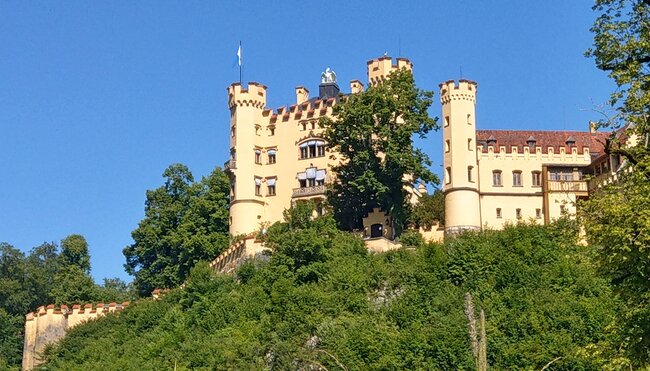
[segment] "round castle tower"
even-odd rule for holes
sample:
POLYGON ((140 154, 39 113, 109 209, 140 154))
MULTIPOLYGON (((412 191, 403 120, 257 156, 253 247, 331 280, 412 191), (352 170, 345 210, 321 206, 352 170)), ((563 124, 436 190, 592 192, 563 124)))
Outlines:
POLYGON ((480 230, 481 224, 476 139, 475 111, 477 84, 469 80, 459 80, 458 85, 453 79, 440 84, 440 98, 442 106, 443 128, 443 158, 444 168, 443 191, 445 195, 445 234, 453 234, 468 230, 480 230))
POLYGON ((259 228, 259 224, 264 213, 264 199, 256 193, 256 167, 260 166, 255 162, 255 153, 256 141, 259 137, 256 133, 260 126, 266 104, 266 86, 254 82, 248 84, 247 89, 239 83, 235 83, 228 87, 228 104, 231 113, 230 126, 230 158, 227 163, 231 184, 230 225, 230 235, 236 235, 249 233, 259 228))

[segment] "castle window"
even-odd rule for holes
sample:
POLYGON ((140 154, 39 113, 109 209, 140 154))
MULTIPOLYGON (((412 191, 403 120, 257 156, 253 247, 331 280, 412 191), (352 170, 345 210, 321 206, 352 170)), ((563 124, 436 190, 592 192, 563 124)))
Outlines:
POLYGON ((450 140, 446 140, 445 143, 445 152, 449 152, 450 150, 450 140))
POLYGON ((573 179, 573 173, 571 170, 567 169, 563 169, 559 168, 561 169, 551 169, 549 172, 549 176, 550 180, 557 181, 572 181, 573 179))
POLYGON ((472 124, 471 119, 471 114, 467 114, 467 124, 470 125, 472 124))
POLYGON ((449 126, 450 117, 449 116, 445 116, 444 121, 444 125, 445 127, 449 126))
POLYGON ((233 137, 234 139, 236 131, 236 126, 233 125, 231 128, 231 137, 233 137))
POLYGON ((300 151, 300 158, 303 159, 318 157, 322 157, 326 155, 325 154, 324 142, 319 140, 312 140, 299 145, 300 151))
POLYGON ((260 196, 261 196, 261 178, 256 178, 258 177, 254 178, 255 186, 255 195, 260 196))
POLYGON ((259 125, 255 125, 255 134, 259 136, 260 134, 260 127, 259 125))
POLYGON ((496 218, 501 219, 502 217, 502 209, 500 208, 496 208, 496 218))
POLYGON ((517 170, 515 171, 513 171, 513 186, 517 187, 521 187, 522 185, 522 172, 517 170))
POLYGON ((467 173, 468 177, 468 181, 470 182, 474 182, 473 175, 473 166, 468 166, 467 173))
POLYGON ((230 197, 232 201, 235 197, 235 178, 233 177, 230 181, 230 197))
POLYGON ((493 186, 497 186, 498 187, 502 186, 502 176, 501 178, 502 173, 501 170, 494 170, 493 173, 493 186))
POLYGON ((537 208, 536 211, 536 219, 541 219, 542 215, 541 209, 539 208, 537 208))
POLYGON ((304 123, 301 123, 302 129, 302 131, 305 131, 306 129, 306 124, 307 126, 306 122, 302 122, 304 123))
POLYGON ((472 143, 472 139, 470 138, 469 137, 467 141, 468 145, 468 150, 473 151, 474 149, 472 143))
POLYGON ((532 186, 537 187, 541 186, 541 172, 539 171, 533 171, 532 174, 532 186))
POLYGON ((297 180, 298 178, 300 188, 312 187, 317 186, 324 185, 326 174, 326 169, 320 169, 320 170, 315 167, 311 167, 302 172, 297 174, 297 180))
POLYGON ((518 219, 522 219, 522 213, 520 208, 517 208, 516 211, 516 218, 518 219))
POLYGON ((235 148, 231 148, 230 151, 230 160, 232 161, 236 161, 236 150, 235 148))
POLYGON ((316 125, 315 121, 312 121, 311 124, 311 129, 314 130, 316 125))
POLYGON ((275 164, 276 162, 276 150, 274 149, 269 149, 267 152, 268 160, 268 164, 275 164))
POLYGON ((447 167, 445 170, 445 184, 447 184, 451 183, 451 167, 447 167))
POLYGON ((255 163, 257 164, 261 164, 261 150, 259 149, 255 149, 255 163))
POLYGON ((267 196, 275 196, 276 194, 276 178, 274 177, 272 178, 267 178, 267 196))
POLYGON ((270 136, 274 136, 275 134, 275 127, 273 126, 271 126, 267 129, 269 129, 270 136))

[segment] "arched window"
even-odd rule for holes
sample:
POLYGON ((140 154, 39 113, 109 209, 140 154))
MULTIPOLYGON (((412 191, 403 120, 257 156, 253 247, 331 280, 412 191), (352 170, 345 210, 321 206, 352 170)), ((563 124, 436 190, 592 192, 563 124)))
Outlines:
POLYGON ((322 157, 325 156, 325 145, 324 141, 320 140, 310 140, 306 141, 299 145, 300 151, 300 158, 303 159, 318 157, 322 157))

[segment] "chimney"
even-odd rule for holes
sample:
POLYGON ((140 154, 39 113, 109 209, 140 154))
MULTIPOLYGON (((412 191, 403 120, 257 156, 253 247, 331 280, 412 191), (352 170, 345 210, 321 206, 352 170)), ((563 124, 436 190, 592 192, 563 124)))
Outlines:
POLYGON ((299 105, 309 100, 309 90, 302 86, 298 86, 295 90, 296 94, 296 104, 299 105))

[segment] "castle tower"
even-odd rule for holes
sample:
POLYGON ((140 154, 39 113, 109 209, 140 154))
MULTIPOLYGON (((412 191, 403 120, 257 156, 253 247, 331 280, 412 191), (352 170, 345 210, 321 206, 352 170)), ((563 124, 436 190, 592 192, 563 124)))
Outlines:
POLYGON ((467 80, 460 80, 457 85, 452 79, 439 85, 442 108, 443 130, 443 158, 444 168, 443 191, 445 195, 445 233, 452 234, 467 230, 479 230, 481 225, 476 139, 475 110, 477 83, 467 80))
POLYGON ((258 229, 264 215, 264 200, 260 194, 261 180, 261 163, 256 156, 260 156, 260 149, 263 112, 266 105, 266 86, 256 83, 250 83, 247 88, 238 83, 228 86, 228 103, 231 114, 230 127, 230 157, 225 166, 229 173, 231 184, 230 225, 230 235, 236 235, 249 233, 258 229))
POLYGON ((402 68, 406 68, 412 71, 413 65, 408 59, 404 58, 396 58, 396 64, 392 64, 392 58, 388 56, 384 56, 377 59, 374 59, 367 62, 368 77, 368 81, 370 85, 375 84, 385 79, 392 72, 398 69, 402 68))

